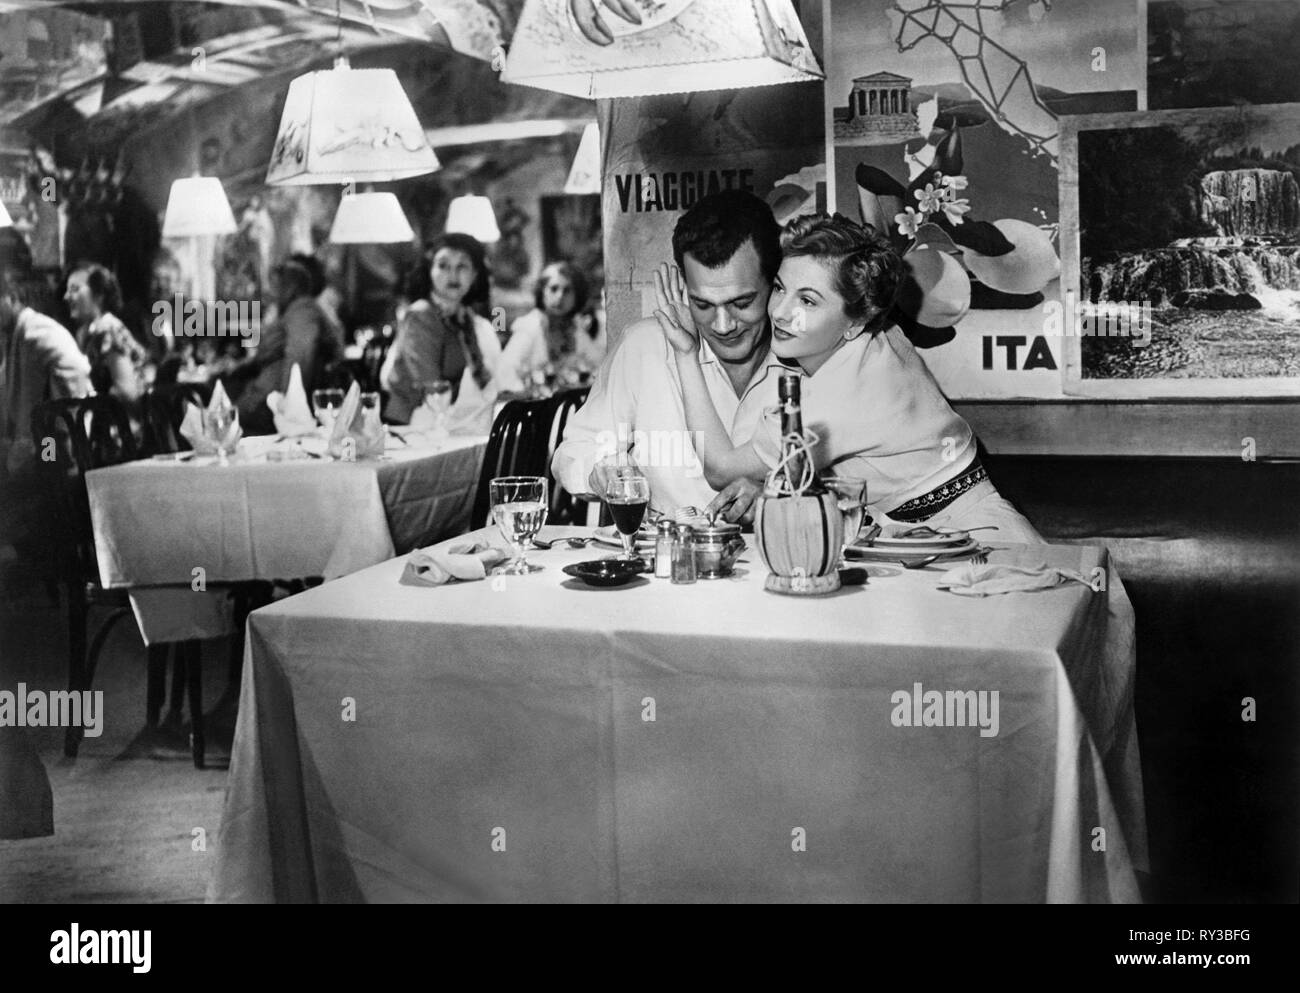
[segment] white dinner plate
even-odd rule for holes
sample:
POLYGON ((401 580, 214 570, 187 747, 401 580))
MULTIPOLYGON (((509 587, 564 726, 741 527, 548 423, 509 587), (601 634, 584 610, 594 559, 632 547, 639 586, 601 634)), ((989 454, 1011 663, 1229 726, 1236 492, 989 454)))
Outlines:
MULTIPOLYGON (((623 549, 621 536, 613 525, 598 527, 593 530, 594 541, 598 544, 623 549)), ((637 549, 652 548, 656 542, 653 534, 648 534, 643 530, 637 535, 636 544, 637 549)))
POLYGON ((937 528, 941 535, 924 535, 912 537, 898 537, 915 527, 908 525, 889 525, 869 543, 874 547, 929 549, 933 550, 958 547, 970 541, 969 533, 961 530, 937 528))
POLYGON ((965 542, 955 546, 931 547, 888 547, 853 545, 845 549, 845 559, 856 561, 914 561, 932 555, 940 555, 942 559, 966 557, 979 548, 979 544, 976 540, 968 538, 965 542))

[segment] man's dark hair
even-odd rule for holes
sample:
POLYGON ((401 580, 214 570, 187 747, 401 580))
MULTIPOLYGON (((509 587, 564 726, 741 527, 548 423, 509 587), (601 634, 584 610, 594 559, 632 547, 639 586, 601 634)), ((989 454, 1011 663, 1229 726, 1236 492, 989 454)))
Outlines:
POLYGON ((677 222, 672 239, 675 262, 684 270, 684 256, 688 253, 705 268, 716 269, 726 264, 745 243, 752 240, 758 255, 763 276, 770 282, 776 277, 781 261, 780 230, 769 206, 754 194, 738 190, 727 190, 705 196, 696 202, 677 222))
POLYGON ((31 299, 32 275, 29 269, 23 265, 21 261, 10 258, 0 258, 0 297, 9 297, 15 302, 18 308, 28 305, 31 299))
POLYGON ((312 295, 313 283, 311 270, 303 262, 299 256, 294 255, 279 264, 274 270, 274 274, 279 281, 280 292, 284 293, 287 288, 292 287, 290 299, 295 300, 300 297, 312 295))

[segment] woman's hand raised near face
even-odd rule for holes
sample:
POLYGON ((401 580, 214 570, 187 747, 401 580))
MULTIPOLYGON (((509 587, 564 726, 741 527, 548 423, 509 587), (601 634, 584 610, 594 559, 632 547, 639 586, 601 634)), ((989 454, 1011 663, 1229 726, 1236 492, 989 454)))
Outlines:
POLYGON ((654 274, 655 293, 657 306, 655 316, 666 338, 677 353, 688 356, 699 349, 699 342, 680 271, 673 264, 665 263, 654 274))

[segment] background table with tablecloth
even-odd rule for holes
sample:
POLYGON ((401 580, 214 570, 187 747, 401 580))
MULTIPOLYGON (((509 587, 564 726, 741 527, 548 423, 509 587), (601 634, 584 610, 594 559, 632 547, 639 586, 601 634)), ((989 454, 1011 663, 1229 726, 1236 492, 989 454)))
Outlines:
POLYGON ((308 459, 268 463, 264 455, 225 466, 145 460, 94 470, 86 474, 101 582, 107 587, 128 587, 146 643, 216 637, 230 632, 229 608, 224 598, 194 590, 199 585, 319 576, 333 579, 424 544, 463 532, 468 524, 486 438, 453 437, 440 443, 396 443, 383 460, 339 461, 308 459), (196 569, 201 569, 202 584, 196 583, 196 569))

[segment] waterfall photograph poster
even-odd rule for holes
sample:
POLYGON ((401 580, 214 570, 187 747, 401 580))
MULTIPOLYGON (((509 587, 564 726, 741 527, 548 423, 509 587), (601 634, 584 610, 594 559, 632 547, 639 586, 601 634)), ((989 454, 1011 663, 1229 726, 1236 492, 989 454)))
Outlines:
POLYGON ((1061 136, 1062 275, 1066 394, 1123 398, 1300 396, 1300 103, 1085 116, 1065 120, 1061 136))

